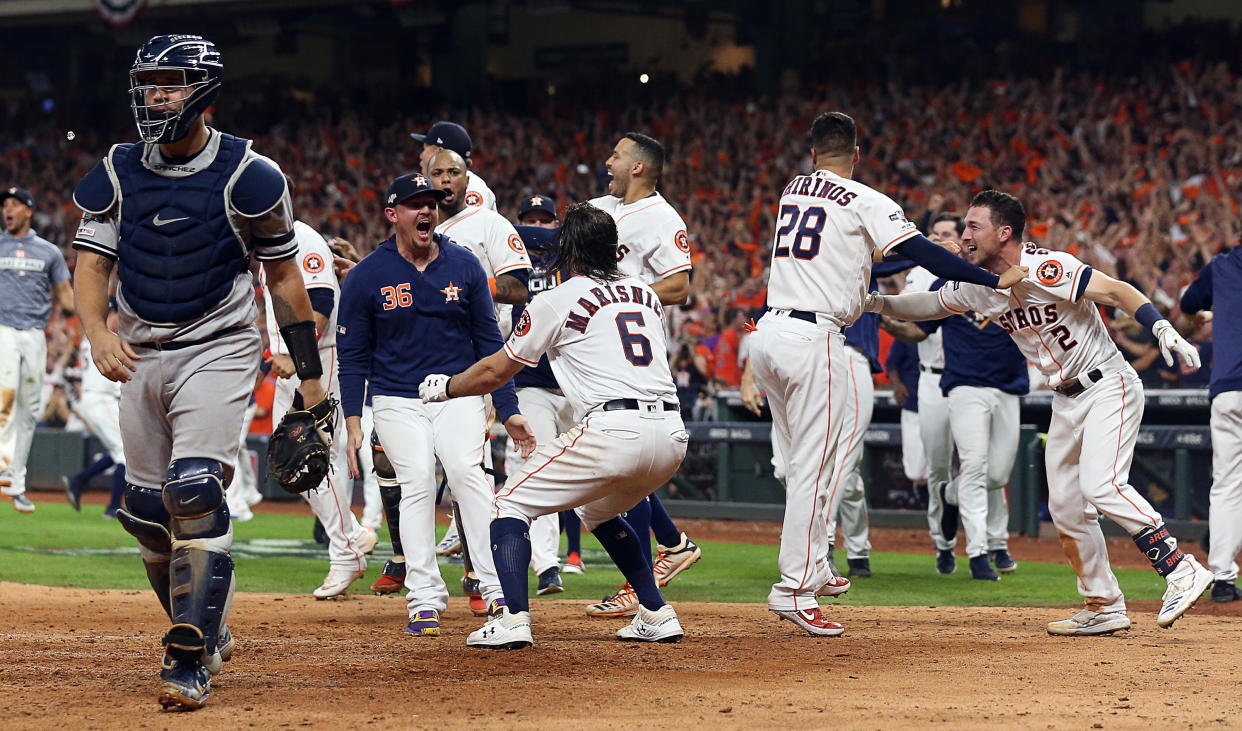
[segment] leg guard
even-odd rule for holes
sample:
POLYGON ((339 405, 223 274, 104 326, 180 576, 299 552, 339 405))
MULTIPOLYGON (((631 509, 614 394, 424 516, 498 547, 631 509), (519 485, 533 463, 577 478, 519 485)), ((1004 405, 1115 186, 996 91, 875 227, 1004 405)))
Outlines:
POLYGON ((1147 557, 1158 574, 1163 577, 1167 577, 1172 572, 1185 556, 1184 552, 1179 548, 1176 538, 1171 535, 1164 524, 1154 528, 1149 527, 1132 537, 1139 549, 1147 557))
POLYGON ((231 599, 233 584, 233 562, 228 553, 232 538, 232 529, 225 500, 223 468, 217 461, 206 459, 191 458, 174 461, 170 467, 162 499, 172 519, 171 604, 173 626, 186 625, 199 629, 203 636, 203 661, 208 662, 215 653, 231 599))
POLYGON ((400 516, 400 487, 393 467, 378 439, 377 433, 373 431, 371 437, 372 456, 375 474, 378 485, 385 518, 388 525, 394 556, 404 556, 399 530, 400 516))
POLYGON ((125 506, 116 512, 118 521, 126 531, 138 539, 141 556, 151 585, 166 613, 171 619, 170 590, 170 563, 172 552, 172 539, 169 530, 171 518, 163 504, 160 490, 141 487, 126 482, 123 501, 125 506))

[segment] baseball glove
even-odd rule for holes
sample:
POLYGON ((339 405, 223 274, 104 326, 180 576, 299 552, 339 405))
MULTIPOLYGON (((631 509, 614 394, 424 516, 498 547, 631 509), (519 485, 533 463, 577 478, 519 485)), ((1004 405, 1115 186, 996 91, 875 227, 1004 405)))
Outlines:
POLYGON ((302 408, 301 395, 297 394, 292 408, 281 420, 269 440, 267 452, 269 471, 286 490, 295 494, 300 494, 319 486, 328 474, 330 463, 330 448, 332 441, 337 402, 332 396, 327 396, 319 403, 307 409, 302 408))

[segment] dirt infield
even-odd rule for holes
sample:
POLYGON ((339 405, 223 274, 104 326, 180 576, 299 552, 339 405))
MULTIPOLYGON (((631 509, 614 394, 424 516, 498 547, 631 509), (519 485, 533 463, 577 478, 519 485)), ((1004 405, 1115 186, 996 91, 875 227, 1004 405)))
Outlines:
POLYGON ((303 726, 434 728, 501 727, 567 728, 646 725, 669 728, 705 723, 715 727, 911 727, 939 723, 970 727, 1121 728, 1146 723, 1169 727, 1235 725, 1237 655, 1242 643, 1242 605, 1214 605, 1206 598, 1170 631, 1155 628, 1153 603, 1132 605, 1133 630, 1110 638, 1068 639, 1047 637, 1043 625, 1074 610, 1063 608, 839 608, 829 612, 848 627, 842 638, 808 638, 758 605, 683 603, 677 606, 689 636, 680 645, 632 646, 611 639, 621 621, 588 619, 578 602, 535 600, 535 648, 517 652, 475 651, 464 646, 465 635, 479 625, 460 599, 452 598, 440 638, 405 637, 403 605, 398 598, 361 596, 323 603, 297 595, 240 594, 230 621, 238 640, 236 655, 214 682, 209 706, 188 717, 162 713, 156 703, 159 639, 167 624, 149 593, 63 589, 0 583, 0 693, 6 708, 5 728, 201 727, 212 728, 303 726))

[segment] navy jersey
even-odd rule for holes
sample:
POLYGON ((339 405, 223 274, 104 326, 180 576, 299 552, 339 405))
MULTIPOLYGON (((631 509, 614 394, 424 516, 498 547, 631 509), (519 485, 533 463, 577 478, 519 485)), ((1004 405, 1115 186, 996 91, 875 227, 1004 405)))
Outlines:
MULTIPOLYGON (((934 332, 938 327, 942 331, 945 366, 939 382, 945 396, 956 386, 974 386, 995 388, 1011 394, 1022 395, 1029 391, 1029 378, 1026 359, 1005 329, 991 320, 972 311, 942 319, 917 323, 925 332, 934 332)), ((936 280, 931 291, 939 290, 945 284, 944 280, 936 280)))
MULTIPOLYGON (((1226 327, 1233 327, 1242 315, 1242 252, 1242 247, 1236 247, 1228 253, 1217 255, 1204 268, 1183 294, 1180 305, 1183 312, 1189 315, 1205 310, 1213 311, 1213 347, 1210 358, 1211 372, 1209 391, 1212 398, 1220 393, 1242 389, 1242 340, 1225 336, 1226 327)), ((1209 357, 1201 352, 1203 364, 1209 363, 1209 357)))
MULTIPOLYGON (((844 331, 845 344, 856 348, 867 355, 873 374, 882 373, 884 369, 879 358, 879 332, 880 316, 875 313, 864 313, 844 331)), ((876 291, 876 278, 890 276, 915 266, 912 261, 900 257, 873 264, 871 276, 868 286, 868 291, 876 291)))
POLYGON ((907 398, 900 404, 902 408, 914 412, 918 412, 918 383, 920 375, 920 362, 916 344, 894 340, 888 354, 885 366, 891 378, 895 372, 907 391, 907 398))
MULTIPOLYGON (((533 268, 528 284, 528 290, 532 298, 543 292, 556 287, 562 282, 561 272, 551 269, 557 250, 557 235, 560 229, 519 225, 515 227, 522 240, 529 255, 533 268)), ((546 354, 540 357, 538 365, 524 367, 514 378, 515 387, 534 387, 552 389, 559 388, 546 354)), ((522 306, 514 306, 512 310, 513 326, 516 327, 519 319, 526 308, 522 306)))
MULTIPOLYGON (((345 416, 360 416, 368 378, 371 394, 417 398, 420 383, 430 374, 456 374, 504 346, 493 312, 493 302, 485 272, 476 256, 438 233, 439 255, 421 272, 399 254, 392 236, 350 271, 342 290, 337 339, 342 398, 345 416)), ((502 422, 518 412, 515 389, 511 380, 494 393, 493 401, 502 422)))

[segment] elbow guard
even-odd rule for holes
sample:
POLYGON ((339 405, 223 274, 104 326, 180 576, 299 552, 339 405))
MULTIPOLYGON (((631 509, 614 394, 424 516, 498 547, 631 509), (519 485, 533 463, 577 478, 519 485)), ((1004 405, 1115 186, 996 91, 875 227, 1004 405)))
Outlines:
POLYGON ((317 335, 316 328, 313 321, 308 320, 291 324, 280 328, 281 335, 288 349, 298 376, 301 380, 318 379, 324 374, 318 352, 317 335))

